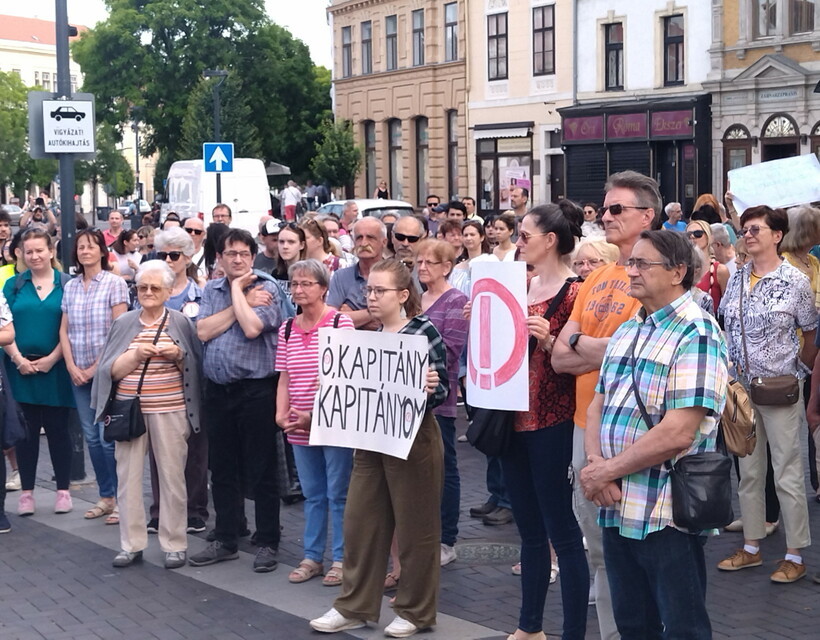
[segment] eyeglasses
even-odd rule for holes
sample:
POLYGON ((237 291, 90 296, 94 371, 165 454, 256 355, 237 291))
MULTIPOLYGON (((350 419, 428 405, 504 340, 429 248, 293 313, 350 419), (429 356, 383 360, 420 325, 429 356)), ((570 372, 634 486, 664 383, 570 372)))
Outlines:
POLYGON ((751 225, 748 227, 740 229, 738 233, 743 238, 748 232, 753 237, 757 237, 762 229, 771 229, 771 227, 759 225, 751 225))
POLYGON ((297 282, 291 282, 291 290, 300 289, 307 289, 319 283, 316 281, 299 281, 297 282))
POLYGON ((135 287, 139 293, 145 293, 149 291, 149 289, 151 293, 159 293, 166 288, 159 285, 154 285, 140 284, 135 287))
POLYGON ((648 270, 651 266, 658 265, 662 265, 666 264, 662 261, 651 261, 641 258, 630 258, 626 260, 625 265, 628 268, 636 267, 640 271, 644 271, 648 270))
POLYGON ((187 233, 196 235, 198 236, 203 234, 204 230, 200 229, 188 228, 184 228, 187 233))
POLYGON ((398 291, 401 289, 393 288, 375 287, 365 286, 365 294, 368 298, 372 295, 377 299, 381 299, 384 295, 386 291, 398 291))
POLYGON ((587 265, 592 268, 596 267, 604 261, 600 259, 584 259, 582 260, 577 260, 573 261, 573 267, 577 269, 587 265))
POLYGON ((421 266, 425 265, 430 266, 434 266, 439 265, 443 263, 442 261, 434 261, 423 259, 417 259, 416 262, 417 265, 421 266))
POLYGON ((692 231, 688 231, 687 234, 689 238, 694 238, 698 239, 703 238, 706 232, 703 230, 694 230, 692 231))
POLYGON ((239 251, 229 250, 231 251, 226 251, 221 254, 230 260, 238 257, 244 259, 248 259, 252 257, 251 251, 239 251))
POLYGON ((142 234, 138 234, 138 237, 141 239, 145 239, 149 237, 149 235, 144 233, 142 234))
POLYGON ((615 204, 611 204, 613 205, 606 206, 602 208, 602 212, 606 213, 607 209, 611 214, 616 216, 621 214, 625 209, 647 210, 651 207, 634 206, 630 205, 615 204))
POLYGON ((178 261, 182 257, 183 253, 180 251, 172 251, 168 252, 162 251, 157 251, 157 258, 163 261, 170 257, 171 261, 174 262, 178 261))
POLYGON ((408 235, 400 233, 396 233, 394 232, 393 236, 397 241, 402 242, 406 241, 412 244, 418 242, 421 238, 421 236, 413 235, 408 235))
POLYGON ((148 249, 152 249, 153 250, 155 245, 152 243, 150 243, 146 245, 148 249))
POLYGON ((534 237, 543 236, 549 235, 546 233, 528 233, 524 231, 519 231, 519 239, 521 239, 524 244, 528 244, 529 240, 534 237))

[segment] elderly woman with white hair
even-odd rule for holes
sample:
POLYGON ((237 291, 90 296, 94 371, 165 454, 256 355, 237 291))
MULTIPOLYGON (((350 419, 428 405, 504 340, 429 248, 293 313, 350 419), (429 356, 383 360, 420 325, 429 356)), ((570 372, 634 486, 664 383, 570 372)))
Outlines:
POLYGON ((177 277, 165 262, 151 259, 140 266, 135 279, 140 308, 123 314, 114 321, 101 356, 92 391, 97 420, 103 419, 111 389, 116 387, 116 398, 122 400, 138 397, 147 433, 127 442, 116 442, 115 451, 117 466, 121 550, 114 559, 113 567, 126 567, 142 559, 143 550, 148 546, 142 484, 145 456, 150 445, 155 454, 162 497, 160 508, 159 543, 165 553, 165 568, 177 568, 185 565, 187 546, 186 521, 186 488, 184 472, 188 451, 187 441, 190 431, 199 431, 200 385, 200 344, 192 321, 180 312, 165 307, 177 277))

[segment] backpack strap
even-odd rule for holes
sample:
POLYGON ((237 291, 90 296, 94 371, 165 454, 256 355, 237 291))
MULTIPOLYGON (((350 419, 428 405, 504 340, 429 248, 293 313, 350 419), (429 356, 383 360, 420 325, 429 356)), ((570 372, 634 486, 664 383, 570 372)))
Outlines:
POLYGON ((342 314, 337 312, 334 316, 333 321, 333 326, 334 328, 338 328, 341 315, 342 314))
POLYGON ((291 334, 294 320, 291 316, 286 322, 284 335, 286 343, 288 342, 291 334))

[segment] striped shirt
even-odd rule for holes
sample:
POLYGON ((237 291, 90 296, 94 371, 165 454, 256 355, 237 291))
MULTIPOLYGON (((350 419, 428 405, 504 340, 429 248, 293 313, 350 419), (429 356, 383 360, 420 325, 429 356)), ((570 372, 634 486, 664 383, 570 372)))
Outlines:
POLYGON ((445 402, 449 392, 449 383, 447 371, 447 355, 444 340, 439 332, 426 315, 420 315, 412 318, 398 333, 412 335, 425 335, 428 339, 429 367, 437 372, 439 377, 439 383, 433 393, 428 395, 427 410, 432 410, 445 402))
MULTIPOLYGON (((313 410, 314 398, 318 389, 319 365, 318 349, 319 329, 325 327, 333 327, 335 315, 339 315, 338 328, 353 330, 354 326, 349 316, 339 313, 334 309, 330 309, 314 327, 307 331, 299 327, 295 318, 293 321, 289 340, 285 340, 287 321, 279 327, 278 346, 275 362, 276 371, 288 373, 288 391, 290 406, 295 409, 308 412, 313 410)), ((307 446, 309 442, 309 434, 305 432, 287 434, 289 444, 307 446)))
MULTIPOLYGON (((725 391, 728 380, 726 343, 716 322, 693 301, 691 293, 686 292, 678 299, 647 317, 642 309, 614 333, 606 350, 596 391, 604 396, 600 432, 603 458, 612 458, 624 451, 649 430, 636 403, 633 385, 633 368, 635 384, 653 424, 657 424, 668 410, 699 407, 708 409, 691 446, 683 455, 715 450, 718 422, 725 403, 725 391)), ((599 511, 599 524, 603 527, 618 527, 621 536, 642 540, 652 533, 672 524, 671 487, 667 481, 668 473, 662 463, 621 478, 621 501, 599 511)))
MULTIPOLYGON (((175 411, 185 411, 182 372, 174 362, 161 356, 157 356, 150 359, 144 380, 140 397, 140 406, 143 413, 167 413, 175 411)), ((141 364, 119 381, 116 395, 117 399, 135 398, 143 368, 141 364)), ((149 326, 145 326, 129 345, 128 350, 136 349, 139 345, 153 343, 161 318, 149 326)), ((167 332, 167 328, 164 327, 156 346, 160 348, 176 345, 167 332)))

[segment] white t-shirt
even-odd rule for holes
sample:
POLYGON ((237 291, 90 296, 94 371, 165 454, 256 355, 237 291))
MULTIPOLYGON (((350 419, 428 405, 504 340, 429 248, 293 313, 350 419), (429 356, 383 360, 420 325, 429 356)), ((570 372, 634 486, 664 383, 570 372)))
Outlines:
POLYGON ((282 195, 282 199, 284 206, 288 206, 295 205, 301 201, 302 195, 298 188, 294 187, 288 187, 283 190, 282 195))

